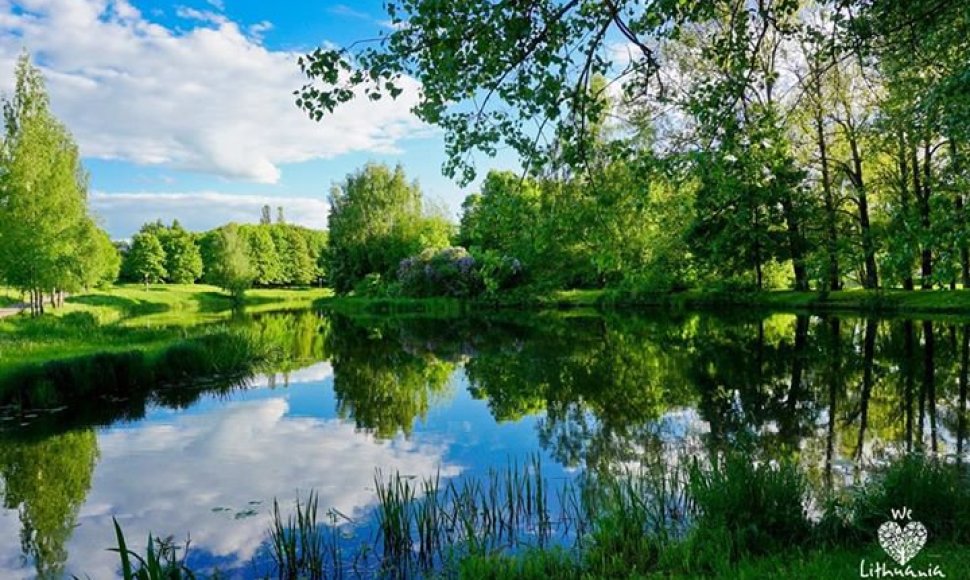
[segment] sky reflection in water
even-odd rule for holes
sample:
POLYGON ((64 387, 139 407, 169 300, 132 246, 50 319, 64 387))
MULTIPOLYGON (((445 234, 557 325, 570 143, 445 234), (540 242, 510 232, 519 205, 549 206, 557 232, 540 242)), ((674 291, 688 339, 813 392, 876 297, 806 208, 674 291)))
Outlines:
POLYGON ((253 379, 247 389, 200 397, 179 410, 151 405, 139 420, 24 440, 0 441, 5 509, 0 510, 0 578, 33 578, 35 556, 80 577, 111 578, 117 571, 112 515, 118 518, 132 546, 141 549, 149 532, 183 539, 191 533, 191 564, 251 576, 267 531, 273 498, 289 507, 296 496, 316 489, 322 511, 332 507, 352 518, 362 518, 374 503, 374 470, 422 477, 480 475, 537 452, 552 483, 591 470, 635 466, 644 452, 674 462, 680 450, 701 454, 748 440, 769 456, 796 449, 815 483, 844 484, 864 475, 867 468, 911 448, 965 457, 967 369, 970 355, 970 328, 961 325, 780 316, 737 320, 691 315, 679 317, 634 317, 547 319, 538 324, 500 322, 401 322, 374 328, 333 319, 320 362, 282 375, 253 379), (22 521, 30 520, 46 531, 22 553, 22 521))

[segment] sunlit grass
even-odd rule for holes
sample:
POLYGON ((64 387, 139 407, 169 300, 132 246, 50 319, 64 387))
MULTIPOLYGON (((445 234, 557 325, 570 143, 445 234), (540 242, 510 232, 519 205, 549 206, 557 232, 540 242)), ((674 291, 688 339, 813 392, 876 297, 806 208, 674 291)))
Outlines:
MULTIPOLYGON (((125 285, 69 297, 63 308, 51 309, 42 317, 31 317, 23 314, 0 319, 0 375, 12 368, 58 359, 72 358, 104 352, 160 349, 173 341, 187 338, 205 325, 229 320, 236 314, 231 298, 217 287, 202 285, 155 285, 146 289, 140 285, 125 285)), ((247 292, 245 308, 247 314, 307 308, 316 300, 331 295, 327 289, 255 289, 247 292)))

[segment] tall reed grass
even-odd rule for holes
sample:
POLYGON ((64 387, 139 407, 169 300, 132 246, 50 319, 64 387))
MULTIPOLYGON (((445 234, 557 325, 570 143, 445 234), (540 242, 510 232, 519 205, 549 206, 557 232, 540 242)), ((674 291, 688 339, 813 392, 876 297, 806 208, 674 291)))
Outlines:
MULTIPOLYGON (((582 476, 554 487, 543 475, 539 457, 476 477, 445 480, 438 475, 422 479, 397 474, 375 476, 376 503, 371 514, 360 517, 369 533, 349 540, 341 527, 357 523, 331 510, 327 525, 320 522, 316 494, 296 503, 294 513, 285 516, 275 501, 268 541, 275 576, 282 579, 345 577, 597 578, 660 575, 721 576, 759 561, 788 557, 792 554, 820 553, 837 543, 840 549, 870 549, 877 526, 890 518, 890 510, 906 506, 930 529, 936 541, 958 546, 970 543, 970 489, 964 467, 915 456, 905 457, 860 489, 847 491, 839 501, 829 501, 820 517, 811 517, 806 506, 818 504, 803 472, 792 462, 762 463, 743 453, 727 453, 703 462, 695 458, 649 465, 611 475, 582 476)), ((151 550, 138 569, 147 571, 153 558, 178 571, 171 553, 151 550)), ((117 529, 123 569, 130 569, 124 558, 132 555, 117 529)))

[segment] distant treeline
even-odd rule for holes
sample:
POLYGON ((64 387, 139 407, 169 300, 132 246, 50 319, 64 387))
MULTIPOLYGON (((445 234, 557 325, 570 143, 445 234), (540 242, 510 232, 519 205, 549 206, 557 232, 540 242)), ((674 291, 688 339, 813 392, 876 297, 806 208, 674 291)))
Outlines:
POLYGON ((169 227, 160 221, 146 223, 130 242, 117 243, 122 256, 120 280, 125 282, 190 284, 202 281, 231 289, 231 279, 236 277, 242 286, 304 286, 322 283, 324 275, 322 256, 327 240, 327 232, 284 223, 282 208, 278 208, 277 223, 270 221, 270 208, 265 206, 259 224, 228 224, 204 233, 187 232, 176 219, 169 227))

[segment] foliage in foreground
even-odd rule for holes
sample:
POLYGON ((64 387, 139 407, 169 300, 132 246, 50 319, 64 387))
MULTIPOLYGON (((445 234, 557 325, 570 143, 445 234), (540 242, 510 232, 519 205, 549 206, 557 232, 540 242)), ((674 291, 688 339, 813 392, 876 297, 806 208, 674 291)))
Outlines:
MULTIPOLYGON (((406 476, 376 477, 377 495, 372 542, 346 551, 341 543, 343 525, 332 511, 329 525, 318 524, 316 498, 312 493, 304 504, 297 501, 295 515, 284 518, 275 504, 268 542, 274 566, 271 574, 281 578, 321 578, 345 574, 436 575, 476 578, 582 578, 668 576, 751 577, 767 574, 808 575, 814 570, 855 574, 861 557, 882 559, 872 540, 877 526, 891 518, 890 510, 905 506, 930 529, 931 542, 913 565, 933 563, 946 567, 970 561, 970 519, 963 517, 970 507, 965 468, 916 455, 904 457, 860 489, 847 491, 842 501, 829 501, 820 519, 812 519, 805 508, 813 498, 802 472, 792 463, 758 463, 746 454, 730 453, 705 466, 695 459, 673 469, 658 465, 614 476, 589 477, 551 492, 537 460, 490 473, 486 478, 443 482, 436 476, 418 482, 406 476), (924 490, 929 494, 913 501, 924 490)), ((151 548, 138 569, 126 568, 125 578, 150 578, 150 563, 162 553, 151 548)), ((169 552, 167 559, 173 578, 192 578, 169 552)), ((119 529, 119 553, 128 553, 119 529)))

